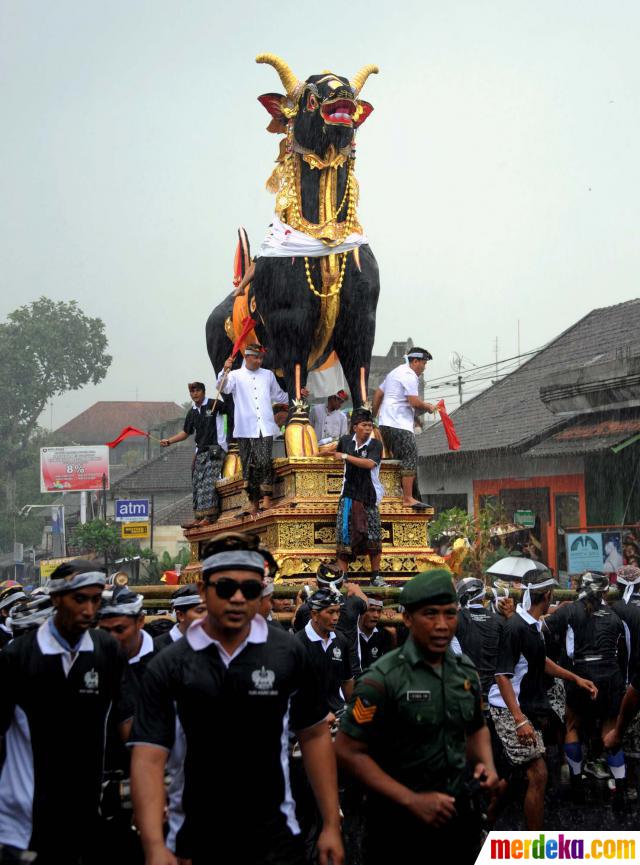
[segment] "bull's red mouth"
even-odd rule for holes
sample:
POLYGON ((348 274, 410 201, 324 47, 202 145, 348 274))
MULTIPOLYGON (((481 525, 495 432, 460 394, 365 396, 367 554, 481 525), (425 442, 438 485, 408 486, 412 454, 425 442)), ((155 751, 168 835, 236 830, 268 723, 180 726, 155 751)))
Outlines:
POLYGON ((355 101, 345 98, 337 98, 339 99, 328 100, 322 103, 321 108, 321 112, 324 122, 329 125, 337 125, 352 126, 353 119, 356 109, 356 105, 355 101))

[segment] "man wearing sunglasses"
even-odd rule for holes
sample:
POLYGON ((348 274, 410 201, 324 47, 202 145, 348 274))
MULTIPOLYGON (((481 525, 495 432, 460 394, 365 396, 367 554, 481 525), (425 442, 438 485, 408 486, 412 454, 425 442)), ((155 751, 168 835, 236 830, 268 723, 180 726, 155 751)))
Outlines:
POLYGON ((132 788, 136 818, 145 849, 147 865, 176 865, 176 857, 166 848, 163 836, 164 774, 168 753, 174 745, 176 715, 180 722, 186 741, 183 802, 184 818, 176 833, 175 854, 193 864, 234 861, 249 865, 303 865, 304 856, 289 779, 287 756, 289 726, 295 731, 301 745, 306 770, 324 821, 317 848, 320 865, 343 865, 335 759, 326 722, 328 708, 310 668, 304 648, 283 631, 269 628, 259 612, 266 564, 255 539, 236 535, 208 544, 202 564, 202 589, 207 610, 205 617, 191 624, 184 638, 158 654, 147 670, 132 734, 132 788))

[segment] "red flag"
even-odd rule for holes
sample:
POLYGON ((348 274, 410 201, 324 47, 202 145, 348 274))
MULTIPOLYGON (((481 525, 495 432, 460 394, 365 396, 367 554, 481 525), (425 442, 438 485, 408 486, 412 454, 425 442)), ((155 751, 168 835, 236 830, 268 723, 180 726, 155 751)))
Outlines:
POLYGON ((242 330, 234 344, 232 352, 232 358, 244 347, 243 342, 254 327, 255 327, 256 323, 251 317, 248 317, 244 320, 242 330))
POLYGON ((447 439, 449 450, 458 450, 460 447, 460 442, 453 423, 446 410, 443 399, 437 403, 437 407, 447 439))
POLYGON ((114 448, 126 438, 136 436, 143 436, 148 437, 149 433, 130 426, 123 429, 116 439, 105 444, 109 447, 114 448))

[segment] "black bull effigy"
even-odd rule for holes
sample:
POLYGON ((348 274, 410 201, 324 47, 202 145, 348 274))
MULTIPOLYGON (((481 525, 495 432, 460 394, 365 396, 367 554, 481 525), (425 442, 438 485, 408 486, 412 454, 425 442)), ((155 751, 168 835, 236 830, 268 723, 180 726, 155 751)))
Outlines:
MULTIPOLYGON (((270 64, 277 70, 286 94, 269 93, 258 98, 272 116, 268 131, 284 134, 276 166, 266 186, 276 197, 275 218, 255 264, 255 274, 244 301, 254 322, 258 340, 269 349, 264 363, 281 377, 290 396, 306 384, 308 372, 323 368, 339 359, 356 407, 367 401, 368 374, 375 334, 375 319, 379 290, 378 264, 365 238, 357 217, 358 187, 354 172, 356 130, 374 109, 358 97, 369 75, 378 71, 377 66, 364 66, 351 81, 330 72, 310 76, 306 81, 299 81, 284 60, 268 53, 257 57, 257 62, 270 64)), ((219 372, 238 334, 233 327, 233 299, 230 294, 211 314, 206 325, 207 346, 212 365, 219 372)))

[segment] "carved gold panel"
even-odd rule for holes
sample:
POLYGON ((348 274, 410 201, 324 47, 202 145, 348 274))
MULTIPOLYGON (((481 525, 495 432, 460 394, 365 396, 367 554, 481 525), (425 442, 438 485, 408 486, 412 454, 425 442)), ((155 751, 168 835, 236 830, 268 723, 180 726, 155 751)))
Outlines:
POLYGON ((393 521, 393 542, 395 547, 403 547, 428 546, 427 529, 427 525, 426 521, 419 522, 399 521, 393 521))

